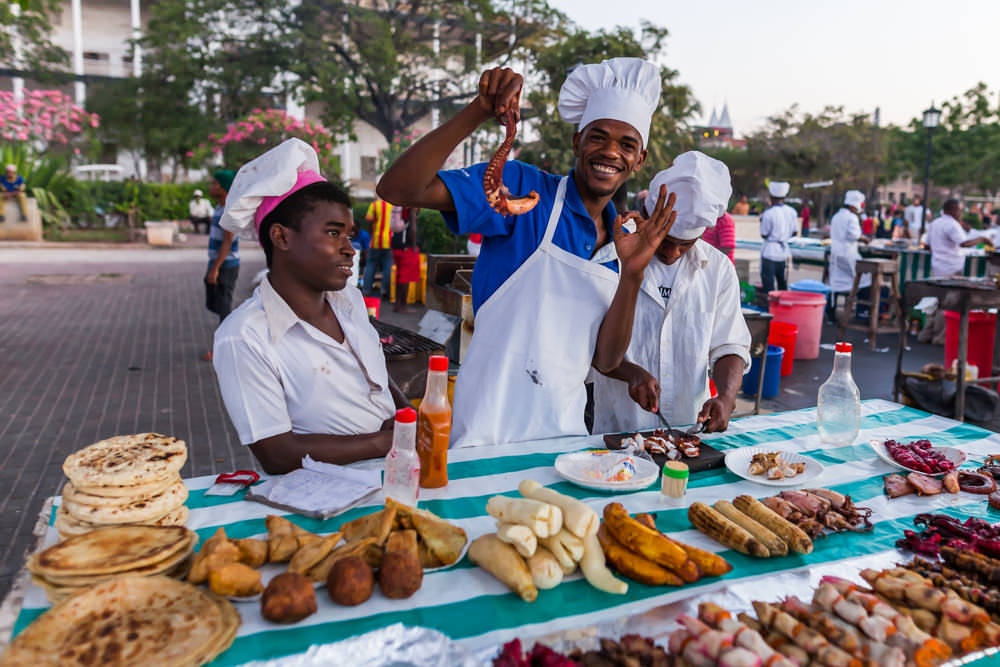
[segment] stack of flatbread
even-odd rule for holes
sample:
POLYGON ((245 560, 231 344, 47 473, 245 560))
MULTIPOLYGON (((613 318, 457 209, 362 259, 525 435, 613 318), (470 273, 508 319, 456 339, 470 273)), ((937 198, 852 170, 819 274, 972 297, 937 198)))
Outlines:
POLYGON ((139 525, 184 526, 188 517, 188 510, 184 503, 189 495, 179 473, 187 458, 187 448, 182 440, 154 433, 116 436, 93 444, 70 455, 63 464, 63 470, 69 480, 62 489, 62 501, 57 511, 55 525, 62 537, 82 534, 101 526, 134 524, 139 525))
POLYGON ((119 526, 99 528, 82 535, 67 538, 31 556, 26 565, 32 576, 33 582, 44 588, 50 602, 57 603, 89 587, 122 577, 163 575, 182 577, 186 574, 197 538, 196 533, 182 526, 119 526))
POLYGON ((189 584, 165 577, 129 577, 103 583, 58 604, 38 618, 14 639, 0 660, 4 667, 36 667, 44 665, 71 667, 79 665, 128 666, 194 667, 211 661, 231 645, 241 622, 238 613, 228 601, 214 597, 189 584))

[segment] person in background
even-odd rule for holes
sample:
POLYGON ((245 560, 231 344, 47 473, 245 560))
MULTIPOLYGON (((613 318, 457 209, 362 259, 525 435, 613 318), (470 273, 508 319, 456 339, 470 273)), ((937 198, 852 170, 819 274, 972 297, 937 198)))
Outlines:
POLYGON ((208 233, 213 213, 213 208, 208 200, 203 196, 203 192, 199 189, 196 189, 193 194, 193 198, 189 204, 189 218, 195 233, 208 233), (204 232, 199 231, 202 225, 204 228, 204 232))
POLYGON ((734 254, 736 238, 735 233, 735 223, 731 215, 724 211, 723 213, 717 220, 714 226, 707 227, 701 237, 703 241, 716 248, 734 262, 734 254))
POLYGON ((908 239, 903 209, 898 207, 892 211, 892 240, 908 239))
POLYGON ((417 243, 417 219, 420 208, 402 207, 401 213, 404 226, 402 230, 393 234, 392 239, 393 258, 396 270, 396 302, 394 308, 395 312, 410 312, 407 302, 410 285, 420 281, 420 255, 417 243))
POLYGON ((255 229, 270 269, 250 298, 233 311, 215 333, 214 366, 222 398, 242 445, 248 446, 266 473, 279 475, 299 467, 304 456, 340 465, 385 456, 392 444, 394 411, 409 404, 391 380, 377 332, 370 322, 361 292, 348 283, 354 252, 350 239, 354 223, 350 199, 344 191, 321 176, 316 152, 303 141, 291 138, 243 166, 233 184, 221 225, 230 233, 255 229))
POLYGON ((361 272, 366 265, 368 249, 370 245, 371 235, 360 224, 355 224, 352 229, 351 240, 351 244, 355 251, 355 255, 353 259, 352 277, 349 282, 353 285, 357 287, 361 281, 361 272))
POLYGON ((869 208, 864 211, 864 216, 861 221, 861 226, 862 234, 870 239, 874 235, 875 223, 875 219, 871 209, 869 208))
POLYGON ((960 221, 962 217, 962 204, 956 199, 948 199, 944 204, 941 216, 931 222, 927 230, 927 241, 931 254, 931 277, 936 278, 963 274, 965 266, 965 255, 961 252, 961 248, 971 247, 983 242, 989 243, 990 239, 987 235, 969 234, 967 229, 960 221))
POLYGON ((904 217, 906 224, 906 237, 919 243, 921 231, 921 221, 924 211, 920 197, 914 197, 912 203, 904 208, 904 217))
POLYGON ((762 214, 760 220, 760 234, 764 240, 761 252, 761 266, 760 271, 763 291, 766 293, 774 289, 776 283, 779 290, 787 290, 786 264, 790 254, 788 242, 796 233, 798 224, 798 215, 794 208, 783 202, 791 186, 786 182, 771 181, 768 186, 771 204, 762 214))
MULTIPOLYGON (((845 195, 843 207, 832 217, 830 228, 829 283, 832 291, 836 293, 849 292, 853 286, 856 270, 856 263, 860 256, 858 240, 868 241, 863 235, 858 213, 864 205, 864 194, 857 190, 850 190, 845 195)), ((867 274, 862 277, 859 288, 864 288, 870 285, 871 277, 867 274)))
POLYGON ((875 237, 883 239, 891 239, 893 234, 894 223, 888 210, 885 211, 885 215, 882 214, 881 208, 876 208, 876 216, 875 237))
MULTIPOLYGON (((647 267, 632 311, 621 314, 633 322, 629 338, 621 338, 618 348, 623 352, 616 368, 603 375, 594 372, 594 433, 632 432, 661 426, 658 411, 673 425, 704 422, 706 432, 725 431, 745 372, 749 366, 751 337, 741 309, 739 281, 732 263, 705 242, 703 234, 723 218, 731 191, 730 173, 725 164, 694 150, 677 156, 670 168, 656 174, 648 190, 656 194, 662 186, 676 194, 677 219, 647 267), (710 399, 708 381, 711 376, 720 394, 710 399)), ((645 208, 653 209, 657 202, 650 197, 645 208)))
POLYGON ((750 206, 747 199, 747 195, 742 195, 737 203, 733 205, 732 212, 733 215, 748 215, 750 212, 750 206))
POLYGON ((800 212, 801 224, 801 236, 808 237, 809 233, 811 210, 808 202, 803 204, 800 212))
MULTIPOLYGON (((235 177, 235 171, 224 169, 215 172, 209 186, 209 194, 218 204, 213 213, 210 224, 208 249, 209 263, 204 279, 206 291, 206 308, 219 316, 220 323, 228 316, 232 309, 233 294, 238 277, 240 261, 238 240, 232 232, 224 229, 219 224, 225 208, 228 192, 235 177)), ((214 353, 210 350, 201 357, 205 361, 211 361, 214 353)))
MULTIPOLYGON (((379 296, 374 289, 376 270, 381 272, 380 293, 382 300, 388 300, 390 296, 390 280, 393 263, 393 256, 391 242, 394 210, 396 207, 381 198, 376 198, 368 208, 365 218, 372 226, 371 239, 363 281, 366 296, 379 296)), ((401 219, 399 215, 401 211, 397 210, 395 214, 397 219, 401 219)))
MULTIPOLYGON (((27 221, 28 205, 26 190, 26 184, 23 178, 17 172, 17 167, 13 164, 7 164, 4 175, 0 177, 0 192, 3 196, 3 202, 12 199, 16 199, 19 207, 22 222, 27 221)), ((4 218, 3 211, 0 209, 0 223, 4 218)))

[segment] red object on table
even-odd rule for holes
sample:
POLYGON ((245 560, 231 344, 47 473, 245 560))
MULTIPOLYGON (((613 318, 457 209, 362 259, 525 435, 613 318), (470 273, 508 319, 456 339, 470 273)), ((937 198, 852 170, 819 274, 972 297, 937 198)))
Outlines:
POLYGON ((369 297, 365 296, 364 301, 367 309, 370 316, 379 319, 379 316, 381 300, 379 297, 369 297))
MULTIPOLYGON (((978 377, 988 377, 992 375, 992 365, 994 350, 996 315, 982 311, 970 311, 969 316, 967 351, 967 363, 977 366, 978 372, 978 377)), ((960 313, 946 310, 944 314, 946 323, 945 354, 945 367, 950 368, 952 363, 957 359, 959 339, 960 313)))
POLYGON ((242 484, 246 486, 252 484, 260 479, 259 474, 251 470, 240 470, 230 473, 221 474, 216 478, 215 483, 231 483, 242 484))

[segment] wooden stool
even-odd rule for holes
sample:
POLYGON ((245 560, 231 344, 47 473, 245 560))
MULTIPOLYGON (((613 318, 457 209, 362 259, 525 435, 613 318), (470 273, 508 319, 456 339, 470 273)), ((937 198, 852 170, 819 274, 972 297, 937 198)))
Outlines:
POLYGON ((876 338, 879 333, 889 333, 898 334, 900 330, 900 295, 898 285, 898 265, 896 260, 888 259, 859 259, 856 264, 855 278, 839 321, 838 339, 843 339, 846 328, 868 332, 871 349, 876 349, 876 338), (870 298, 866 300, 858 300, 857 295, 861 279, 864 274, 871 274, 870 298), (882 301, 881 289, 884 285, 890 288, 888 317, 885 323, 881 323, 880 308, 882 301), (855 309, 858 304, 868 306, 870 314, 868 323, 855 321, 855 309))

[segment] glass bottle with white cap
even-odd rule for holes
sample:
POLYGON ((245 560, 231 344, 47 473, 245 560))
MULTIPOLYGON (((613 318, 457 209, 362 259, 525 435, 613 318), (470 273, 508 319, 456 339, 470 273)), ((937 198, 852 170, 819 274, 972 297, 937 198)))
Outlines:
POLYGON ((845 342, 837 342, 835 348, 834 368, 828 380, 819 388, 817 406, 817 426, 822 444, 829 446, 843 446, 852 444, 857 436, 860 426, 861 407, 859 390, 853 379, 851 368, 852 356, 852 344, 845 342))

